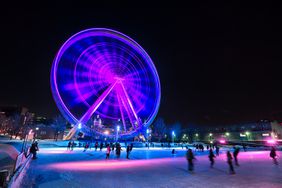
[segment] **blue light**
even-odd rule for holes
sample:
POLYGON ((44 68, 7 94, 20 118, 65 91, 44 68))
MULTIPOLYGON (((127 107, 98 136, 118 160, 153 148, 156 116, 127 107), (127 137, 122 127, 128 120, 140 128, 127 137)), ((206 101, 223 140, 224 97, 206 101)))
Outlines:
POLYGON ((78 124, 78 129, 81 129, 82 127, 81 123, 78 124))
POLYGON ((117 126, 117 131, 120 131, 120 126, 117 126))
POLYGON ((147 135, 149 133, 149 129, 147 129, 146 131, 147 135))
POLYGON ((176 132, 172 131, 172 135, 175 136, 175 133, 176 132))

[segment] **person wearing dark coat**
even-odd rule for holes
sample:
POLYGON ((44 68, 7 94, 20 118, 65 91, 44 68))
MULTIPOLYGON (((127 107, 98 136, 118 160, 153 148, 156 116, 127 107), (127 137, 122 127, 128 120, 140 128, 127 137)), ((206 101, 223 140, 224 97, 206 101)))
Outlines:
POLYGON ((272 147, 270 153, 270 157, 272 158, 275 165, 278 165, 278 162, 276 157, 277 157, 276 151, 275 147, 272 147))
POLYGON ((186 158, 188 162, 188 171, 192 171, 190 172, 194 171, 194 167, 193 160, 195 159, 194 155, 192 151, 192 149, 188 149, 187 153, 186 154, 186 158))
POLYGON ((238 166, 239 166, 238 160, 238 156, 240 149, 241 148, 236 147, 233 153, 234 158, 235 162, 235 165, 238 166))
POLYGON ((131 151, 131 146, 127 145, 126 151, 127 155, 126 158, 129 159, 129 155, 131 151))
POLYGON ((208 155, 210 162, 211 162, 210 167, 213 168, 214 162, 215 160, 213 159, 217 156, 215 156, 212 149, 210 149, 209 152, 209 157, 208 155))
POLYGON ((229 173, 231 174, 235 174, 235 173, 232 160, 233 160, 232 156, 230 151, 227 151, 227 162, 229 166, 229 173))
POLYGON ((38 148, 38 144, 39 143, 36 142, 32 143, 32 144, 30 148, 30 153, 34 154, 33 155, 32 159, 37 159, 37 152, 39 149, 38 148))

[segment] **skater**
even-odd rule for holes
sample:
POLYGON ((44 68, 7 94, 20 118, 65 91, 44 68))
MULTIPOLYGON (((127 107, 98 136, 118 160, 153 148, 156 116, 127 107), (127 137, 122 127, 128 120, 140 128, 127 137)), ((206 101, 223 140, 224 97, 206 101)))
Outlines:
POLYGON ((131 143, 130 146, 130 153, 132 151, 133 147, 133 143, 131 143))
POLYGON ((208 152, 209 150, 209 145, 206 146, 207 150, 208 152))
POLYGON ((106 159, 109 159, 111 150, 110 145, 108 143, 106 150, 106 159))
POLYGON ((126 151, 127 155, 126 158, 129 159, 129 155, 131 151, 131 146, 127 145, 126 151))
POLYGON ((246 153, 246 146, 247 145, 243 144, 243 149, 246 153))
POLYGON ((216 146, 216 155, 219 156, 219 146, 216 146))
POLYGON ((103 147, 103 142, 101 142, 100 145, 100 151, 102 151, 103 147))
POLYGON ((209 156, 208 156, 211 163, 210 166, 212 169, 215 161, 214 159, 216 156, 214 154, 212 149, 210 149, 209 154, 209 156))
POLYGON ((84 152, 89 148, 89 144, 88 141, 85 145, 84 149, 83 153, 84 152))
POLYGON ((188 171, 194 172, 192 171, 194 171, 194 167, 193 160, 195 159, 194 155, 192 151, 192 149, 188 149, 187 153, 186 154, 186 158, 188 162, 188 171))
POLYGON ((235 161, 235 165, 238 166, 239 166, 238 160, 238 156, 240 149, 239 147, 236 147, 233 153, 233 156, 235 161))
POLYGON ((172 154, 176 154, 176 153, 175 149, 172 149, 172 154))
POLYGON ((121 147, 119 143, 117 143, 116 148, 116 155, 118 159, 120 158, 121 150, 122 150, 121 147))
POLYGON ((73 151, 74 145, 74 141, 72 141, 70 147, 71 151, 73 151))
POLYGON ((37 159, 37 152, 39 149, 38 148, 38 144, 35 140, 34 144, 33 142, 30 148, 30 153, 34 154, 33 155, 32 159, 37 159))
POLYGON ((112 152, 114 152, 115 147, 115 143, 113 143, 112 146, 112 152))
POLYGON ((97 151, 98 146, 98 142, 96 140, 95 145, 95 151, 97 151))
POLYGON ((67 146, 67 150, 70 150, 71 145, 71 141, 69 141, 67 146))
POLYGON ((235 173, 232 160, 233 159, 230 151, 227 151, 227 162, 229 166, 229 173, 231 174, 235 174, 235 173))
POLYGON ((272 146, 270 153, 270 157, 272 158, 275 165, 278 165, 277 157, 276 150, 274 146, 272 146))

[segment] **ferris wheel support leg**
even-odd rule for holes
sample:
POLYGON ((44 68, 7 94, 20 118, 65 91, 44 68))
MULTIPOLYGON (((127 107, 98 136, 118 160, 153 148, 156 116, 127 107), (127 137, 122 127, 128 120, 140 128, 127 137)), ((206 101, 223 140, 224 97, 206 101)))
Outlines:
POLYGON ((123 84, 121 83, 123 82, 120 82, 125 95, 130 108, 134 116, 135 117, 139 127, 141 127, 142 124, 141 124, 136 112, 135 111, 133 107, 132 103, 125 89, 123 84))
POLYGON ((119 95, 122 103, 128 115, 128 116, 133 128, 136 129, 132 116, 128 108, 128 104, 127 106, 126 101, 127 100, 123 99, 123 97, 119 95))
POLYGON ((126 125, 123 112, 122 107, 121 100, 119 94, 117 94, 117 97, 119 105, 121 115, 122 119, 122 121, 125 133, 127 130, 126 129, 126 125))
POLYGON ((70 131, 63 139, 64 140, 70 140, 71 139, 76 135, 77 131, 77 127, 75 127, 77 126, 73 127, 70 131))

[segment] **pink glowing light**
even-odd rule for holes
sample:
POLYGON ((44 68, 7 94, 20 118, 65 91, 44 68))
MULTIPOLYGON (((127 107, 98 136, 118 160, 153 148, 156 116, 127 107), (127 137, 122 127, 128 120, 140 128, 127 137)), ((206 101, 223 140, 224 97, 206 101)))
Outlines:
POLYGON ((227 142, 224 140, 220 140, 218 141, 222 144, 225 144, 227 142))
POLYGON ((266 141, 268 142, 266 143, 271 144, 275 144, 276 142, 276 140, 271 139, 266 141))
POLYGON ((162 158, 160 159, 146 159, 130 161, 131 160, 120 161, 122 160, 96 161, 82 161, 70 162, 58 163, 52 164, 47 166, 47 168, 52 168, 60 170, 69 170, 84 171, 88 171, 111 170, 126 169, 130 168, 143 167, 163 164, 173 161, 171 160, 177 161, 181 161, 182 159, 162 158))

